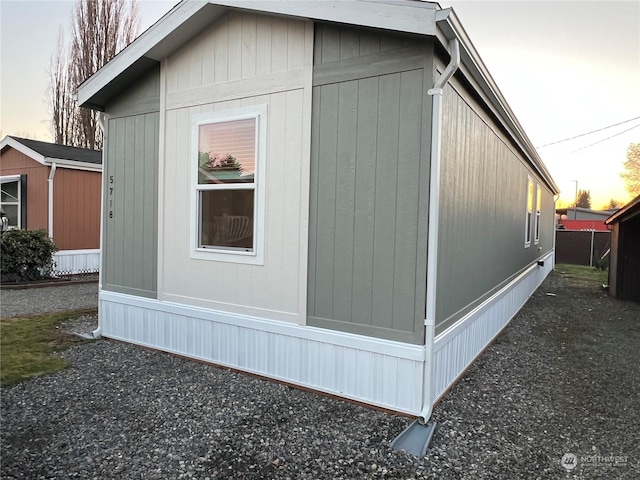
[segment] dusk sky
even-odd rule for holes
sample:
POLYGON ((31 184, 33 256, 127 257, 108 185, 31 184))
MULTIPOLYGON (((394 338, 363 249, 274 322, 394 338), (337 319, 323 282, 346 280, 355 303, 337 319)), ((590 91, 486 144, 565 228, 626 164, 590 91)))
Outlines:
MULTIPOLYGON (((533 144, 537 147, 632 119, 636 120, 567 142, 539 149, 539 153, 562 191, 560 205, 572 202, 575 195, 575 179, 579 189, 591 190, 593 208, 600 208, 612 198, 623 202, 630 199, 619 177, 629 143, 640 143, 640 68, 640 2, 514 1, 497 2, 475 1, 441 1, 441 7, 453 7, 482 58, 533 144)), ((68 34, 73 1, 0 1, 0 138, 8 134, 52 141, 46 103, 49 64, 57 41, 59 28, 64 26, 68 34)), ((140 0, 139 8, 142 32, 169 10, 176 1, 140 0)))

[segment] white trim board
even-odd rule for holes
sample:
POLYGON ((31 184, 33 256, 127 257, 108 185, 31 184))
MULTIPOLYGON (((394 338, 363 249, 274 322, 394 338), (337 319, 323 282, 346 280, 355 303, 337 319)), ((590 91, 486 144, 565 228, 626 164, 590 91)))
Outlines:
MULTIPOLYGON (((100 323, 103 336, 240 370, 403 413, 418 415, 422 409, 423 371, 425 364, 425 347, 354 334, 184 305, 100 290, 100 323)), ((485 302, 436 338, 434 376, 437 401, 494 338, 500 333, 553 268, 552 252, 543 257, 544 266, 533 265, 485 302)))

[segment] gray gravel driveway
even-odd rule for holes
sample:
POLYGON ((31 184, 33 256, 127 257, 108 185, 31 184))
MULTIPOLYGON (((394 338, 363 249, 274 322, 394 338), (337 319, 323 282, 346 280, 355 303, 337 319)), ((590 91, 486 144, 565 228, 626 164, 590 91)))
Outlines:
POLYGON ((65 286, 19 289, 0 289, 0 318, 7 318, 22 315, 30 315, 90 308, 96 308, 98 304, 98 282, 88 283, 65 282, 65 286))
POLYGON ((62 354, 72 362, 67 370, 2 389, 2 462, 0 476, 4 479, 65 479, 69 478, 130 479, 228 478, 251 479, 365 479, 382 478, 405 479, 432 478, 455 479, 639 479, 640 471, 640 304, 612 300, 595 286, 583 284, 553 272, 507 328, 433 411, 439 426, 426 458, 420 459, 389 449, 389 442, 409 423, 410 419, 127 344, 105 340, 79 345, 62 354), (561 457, 578 460, 573 470, 560 466, 561 457))

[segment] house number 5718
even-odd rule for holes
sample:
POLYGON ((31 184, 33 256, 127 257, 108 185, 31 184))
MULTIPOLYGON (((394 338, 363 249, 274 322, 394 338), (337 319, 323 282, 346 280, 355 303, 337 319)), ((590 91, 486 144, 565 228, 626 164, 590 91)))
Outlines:
POLYGON ((108 216, 111 220, 112 219, 114 215, 113 210, 113 203, 114 181, 114 177, 112 174, 110 177, 109 175, 108 197, 108 209, 109 207, 108 216))

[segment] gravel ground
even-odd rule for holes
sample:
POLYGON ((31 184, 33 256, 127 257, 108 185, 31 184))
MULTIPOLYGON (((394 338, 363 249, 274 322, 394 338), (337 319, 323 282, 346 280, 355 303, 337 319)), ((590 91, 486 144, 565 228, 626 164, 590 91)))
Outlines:
POLYGON ((63 286, 21 289, 0 289, 0 318, 7 318, 22 315, 30 315, 98 307, 98 282, 82 283, 70 281, 63 286))
MULTIPOLYGON (((507 328, 433 411, 439 426, 425 459, 390 450, 389 443, 411 420, 230 371, 117 342, 101 340, 76 346, 62 354, 72 362, 68 370, 2 389, 2 461, 1 478, 174 479, 183 478, 363 479, 382 478, 407 479, 430 478, 459 479, 639 479, 640 475, 640 304, 613 300, 597 288, 553 272, 507 328), (577 467, 569 471, 560 465, 561 457, 570 453, 577 456, 577 467)), ((95 317, 84 316, 73 329, 95 329, 95 317)))

